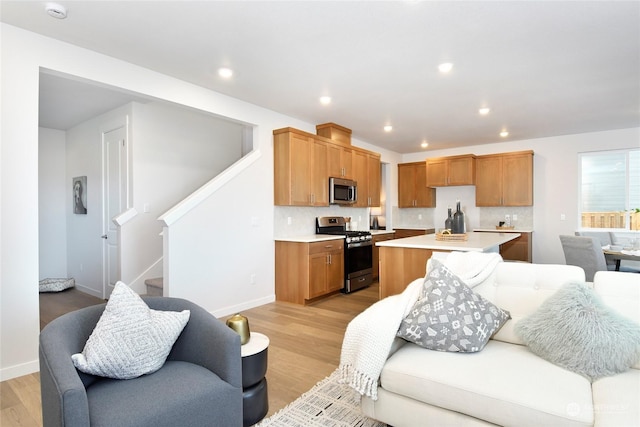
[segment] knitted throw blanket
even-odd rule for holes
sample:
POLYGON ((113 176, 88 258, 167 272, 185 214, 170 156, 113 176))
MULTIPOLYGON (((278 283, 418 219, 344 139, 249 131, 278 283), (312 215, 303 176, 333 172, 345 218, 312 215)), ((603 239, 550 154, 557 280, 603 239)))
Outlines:
MULTIPOLYGON (((379 377, 391 349, 402 319, 407 315, 419 297, 423 287, 424 279, 417 279, 409 284, 401 294, 390 296, 374 304, 357 316, 348 324, 342 346, 340 365, 340 383, 347 384, 361 394, 376 400, 379 377)), ((490 276, 502 258, 498 253, 455 252, 448 254, 443 263, 455 274, 471 287, 476 286, 490 276)))
POLYGON ((340 383, 346 383, 361 394, 377 400, 377 393, 378 379, 388 355, 401 322, 416 301, 422 288, 423 280, 419 279, 413 282, 400 294, 390 296, 372 305, 351 321, 347 327, 341 351, 340 374, 340 383))

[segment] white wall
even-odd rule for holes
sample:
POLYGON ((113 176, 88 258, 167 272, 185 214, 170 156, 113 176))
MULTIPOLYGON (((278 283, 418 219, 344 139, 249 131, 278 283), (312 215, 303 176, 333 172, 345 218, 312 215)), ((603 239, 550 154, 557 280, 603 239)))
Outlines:
MULTIPOLYGON (((558 235, 563 234, 573 234, 580 226, 578 199, 579 189, 579 167, 578 154, 583 152, 635 148, 640 147, 640 128, 627 129, 506 142, 445 150, 437 150, 403 155, 403 162, 421 161, 429 157, 436 157, 469 153, 479 155, 515 151, 534 150, 534 200, 532 225, 534 230, 533 239, 533 262, 564 264, 564 257, 558 235), (566 220, 560 220, 560 214, 566 215, 566 220)), ((452 194, 458 193, 466 195, 462 200, 467 199, 468 213, 475 218, 471 221, 480 221, 480 211, 489 208, 475 208, 475 191, 469 190, 475 187, 463 187, 459 190, 452 188, 437 189, 437 207, 433 216, 437 219, 446 217, 446 202, 444 198, 452 199, 452 194)))
POLYGON ((120 278, 141 294, 144 290, 144 279, 162 274, 162 229, 158 216, 241 157, 243 126, 211 115, 163 102, 151 102, 147 104, 133 103, 93 118, 65 132, 41 128, 40 159, 40 275, 46 277, 73 277, 79 289, 98 297, 103 296, 103 240, 99 237, 104 233, 102 191, 102 149, 101 132, 132 123, 133 130, 129 143, 133 146, 131 160, 133 172, 131 193, 134 207, 140 214, 121 228, 122 261, 120 278), (71 208, 71 179, 77 176, 87 176, 87 215, 74 214, 71 208), (42 266, 57 266, 55 275, 50 271, 42 266), (59 138, 52 141, 52 135, 59 138), (61 210, 62 216, 56 215, 61 210))
POLYGON ((37 342, 39 331, 38 294, 39 262, 38 239, 38 80, 41 67, 72 75, 177 103, 258 126, 254 145, 263 154, 251 168, 229 182, 224 192, 207 203, 208 214, 202 214, 201 223, 192 232, 197 234, 202 247, 184 247, 181 256, 189 256, 204 264, 215 261, 217 256, 225 260, 218 271, 208 271, 187 290, 197 296, 196 300, 212 312, 244 304, 246 300, 263 301, 274 296, 273 191, 273 163, 272 130, 290 126, 315 132, 315 126, 124 62, 13 27, 2 23, 0 27, 2 42, 1 91, 2 95, 0 169, 1 200, 0 339, 0 380, 37 371, 37 342), (257 283, 251 289, 251 295, 240 285, 247 282, 246 275, 249 271, 255 272, 257 283), (252 216, 257 217, 257 226, 252 225, 252 216))
POLYGON ((122 232, 124 241, 130 244, 123 244, 122 280, 138 292, 145 292, 144 279, 154 276, 145 270, 152 265, 159 265, 162 272, 162 223, 156 219, 177 203, 242 157, 243 124, 226 121, 202 112, 162 102, 152 102, 147 104, 133 103, 132 139, 133 185, 133 208, 140 214, 129 223, 124 225, 122 232))
POLYGON ((68 183, 66 179, 66 163, 65 154, 66 132, 52 129, 39 128, 39 153, 38 186, 40 190, 38 201, 39 225, 39 279, 52 278, 67 278, 67 255, 66 248, 67 244, 66 223, 67 210, 71 203, 67 195, 68 183))

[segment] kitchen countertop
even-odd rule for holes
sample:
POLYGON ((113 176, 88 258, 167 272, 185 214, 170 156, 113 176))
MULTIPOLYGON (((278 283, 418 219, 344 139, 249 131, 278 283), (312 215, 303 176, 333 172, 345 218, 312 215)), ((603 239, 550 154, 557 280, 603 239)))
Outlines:
POLYGON ((387 230, 369 230, 372 235, 373 236, 387 234, 391 234, 395 232, 395 230, 391 229, 387 230))
POLYGON ((435 229, 434 227, 422 226, 402 226, 398 225, 400 226, 395 226, 394 229, 411 230, 426 230, 435 229))
POLYGON ((339 235, 312 234, 314 235, 287 237, 275 238, 275 241, 290 242, 307 243, 311 243, 323 241, 336 240, 340 240, 345 238, 339 235))
POLYGON ((516 232, 502 233, 469 232, 467 241, 438 241, 435 234, 417 236, 391 240, 376 243, 376 246, 383 247, 411 248, 418 249, 426 249, 452 251, 470 251, 485 252, 502 244, 520 237, 520 234, 516 232))
POLYGON ((517 228, 509 230, 500 230, 493 228, 477 228, 473 230, 475 231, 484 232, 491 232, 498 233, 502 232, 507 233, 533 233, 533 229, 525 228, 517 228))

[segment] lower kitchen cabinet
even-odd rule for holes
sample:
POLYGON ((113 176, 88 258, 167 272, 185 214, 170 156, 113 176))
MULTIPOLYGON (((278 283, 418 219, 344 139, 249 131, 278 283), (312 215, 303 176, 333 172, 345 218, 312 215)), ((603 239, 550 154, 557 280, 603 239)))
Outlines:
POLYGON ((379 254, 380 248, 376 246, 377 242, 395 239, 395 232, 379 234, 373 234, 372 237, 373 248, 372 249, 372 279, 376 280, 379 276, 379 254))
MULTIPOLYGON (((499 250, 502 257, 505 261, 515 261, 532 262, 532 232, 514 231, 522 235, 518 238, 501 245, 499 250)), ((485 230, 476 230, 475 231, 481 232, 485 230)), ((493 231, 484 231, 488 233, 493 231)))
POLYGON ((527 232, 521 232, 521 237, 501 245, 500 248, 500 253, 504 260, 517 261, 532 262, 532 234, 527 232))
POLYGON ((276 300, 301 304, 305 304, 321 297, 340 291, 344 284, 344 239, 336 239, 317 242, 305 242, 275 241, 275 282, 276 300))

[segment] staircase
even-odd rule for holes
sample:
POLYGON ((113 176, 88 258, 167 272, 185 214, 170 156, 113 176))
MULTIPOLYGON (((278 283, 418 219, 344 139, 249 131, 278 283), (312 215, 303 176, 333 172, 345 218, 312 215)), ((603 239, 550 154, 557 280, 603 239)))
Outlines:
POLYGON ((145 283, 147 291, 146 295, 151 296, 163 296, 163 277, 156 278, 146 279, 144 283, 145 283))

